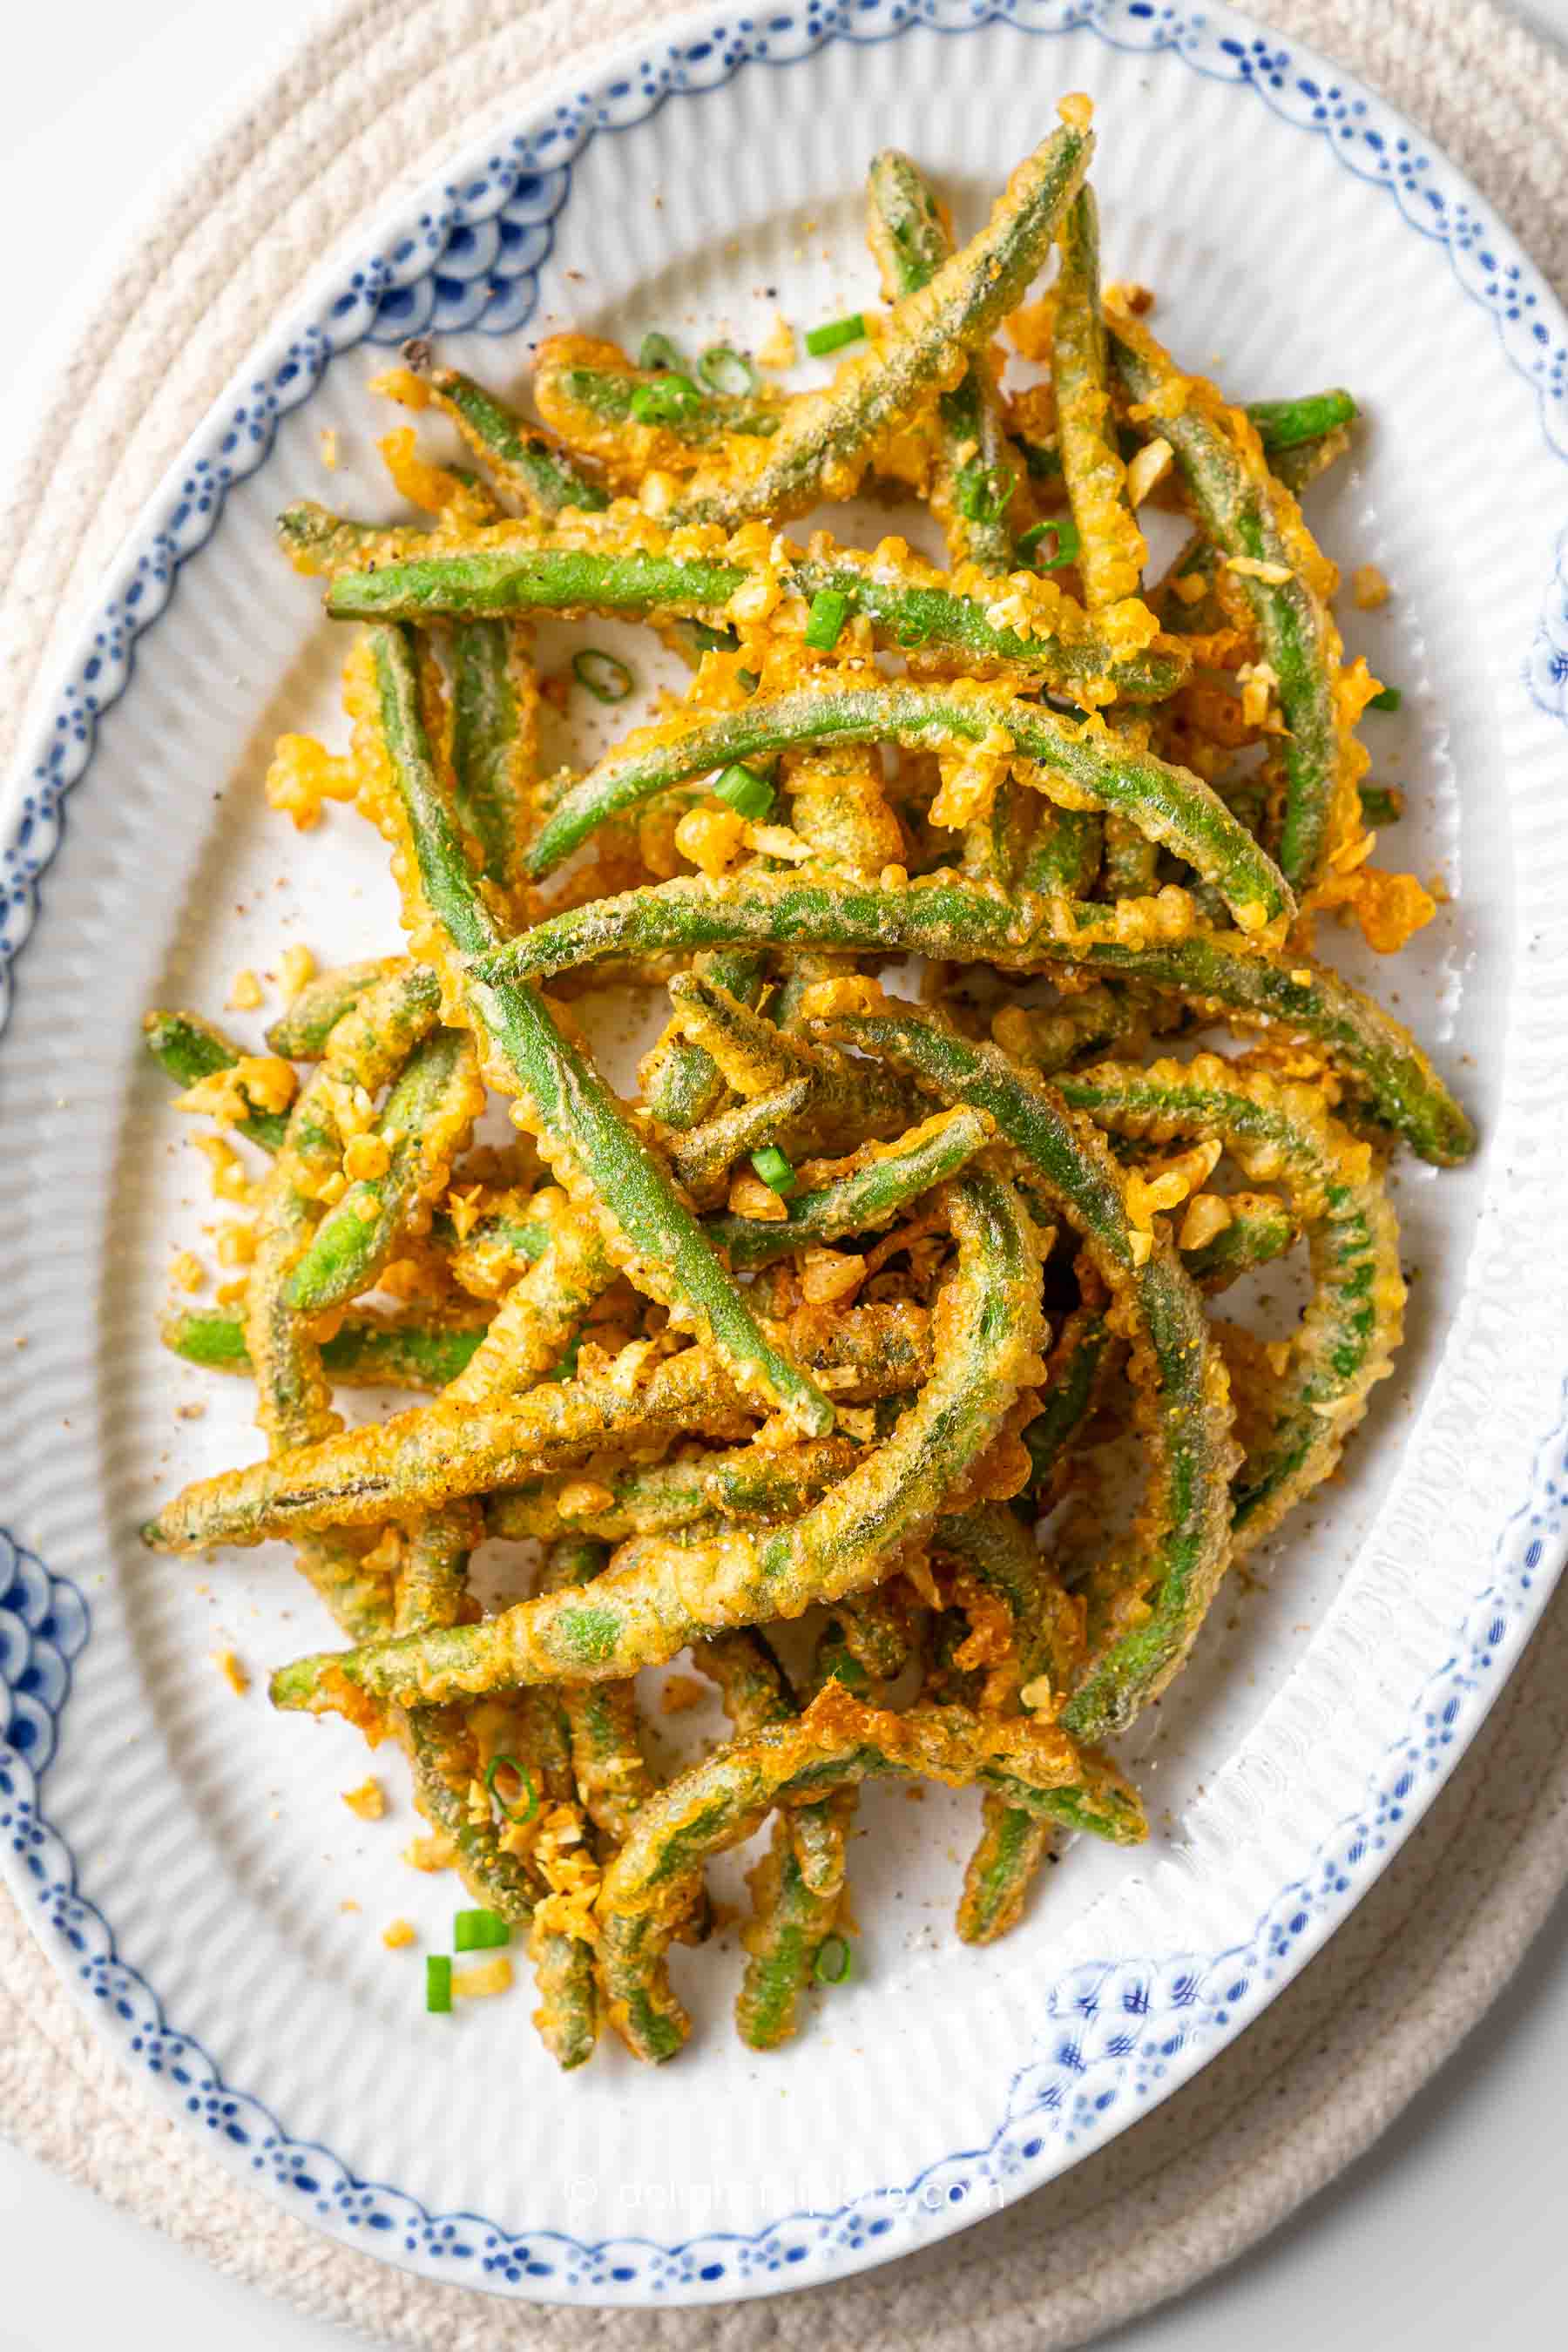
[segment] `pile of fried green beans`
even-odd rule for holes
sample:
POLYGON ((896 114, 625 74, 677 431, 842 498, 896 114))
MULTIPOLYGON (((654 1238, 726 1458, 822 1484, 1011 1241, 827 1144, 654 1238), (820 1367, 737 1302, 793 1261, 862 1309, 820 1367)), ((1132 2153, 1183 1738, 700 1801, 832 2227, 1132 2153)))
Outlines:
MULTIPOLYGON (((252 1058, 192 1013, 149 1014, 147 1044, 167 1074, 258 1158, 244 1298, 172 1314, 164 1337, 188 1360, 255 1381, 266 1458, 189 1485, 142 1531, 158 1552, 289 1541, 343 1643, 276 1672, 277 1707, 342 1713, 406 1748, 417 1802, 477 1900, 528 1936, 552 2053, 580 2064, 606 2021, 641 2059, 673 2056, 690 2031, 667 1971, 670 1943, 710 1932, 706 1864, 772 1823, 751 1884, 739 2030, 759 2050, 795 2032, 808 1991, 849 1971, 848 1838, 864 1779, 932 1779, 984 1796, 957 1924, 973 1944, 1006 1932, 1061 1838, 1145 1839, 1139 1795, 1106 1752, 1180 1671, 1226 1572, 1331 1472, 1400 1340, 1404 1290, 1384 1171, 1401 1144, 1439 1164, 1473 1150, 1468 1120, 1408 1032, 1310 953, 1313 913, 1343 903, 1396 796, 1363 783, 1360 709, 1298 493, 1346 446, 1355 404, 1342 392, 1233 407, 1153 341, 1136 294, 1101 292, 1089 102, 1073 98, 966 247, 909 158, 881 153, 869 171, 869 242, 886 304, 812 339, 847 352, 822 390, 784 394, 728 345, 689 361, 659 334, 637 356, 575 334, 539 347, 531 420, 419 345, 389 388, 456 431, 462 463, 421 468, 429 520, 385 525, 302 504, 279 518, 280 544, 347 630, 352 792, 391 849, 404 950, 309 979, 252 1058), (540 616, 634 618, 683 656, 690 688, 584 772, 542 771, 540 616), (685 1654, 718 1693, 730 1736, 698 1762, 666 1774, 635 1677, 685 1654), (632 978, 658 994, 663 1024, 629 1103, 601 1075, 578 1022, 595 984, 632 978), (943 570, 889 536, 871 550, 788 526, 857 492, 922 499, 947 545, 943 570), (1209 1301, 1300 1244, 1311 1294, 1289 1340, 1264 1348, 1209 1301), (531 1592, 483 1612, 469 1562, 492 1538, 541 1548, 531 1592), (1009 390, 994 340, 1057 252, 1060 265, 1027 338, 1036 380, 1009 390), (1144 1468, 1136 1515, 1107 1533, 1102 1449, 1130 1434, 1144 1468), (1192 536, 1159 578, 1144 534, 1151 500, 1180 508, 1192 536), (366 1386, 417 1392, 389 1418, 345 1429, 333 1397, 366 1386), (477 1158, 473 1124, 493 1097, 520 1139, 477 1158)), ((627 665, 585 639, 572 676, 605 702, 631 690, 627 665)))

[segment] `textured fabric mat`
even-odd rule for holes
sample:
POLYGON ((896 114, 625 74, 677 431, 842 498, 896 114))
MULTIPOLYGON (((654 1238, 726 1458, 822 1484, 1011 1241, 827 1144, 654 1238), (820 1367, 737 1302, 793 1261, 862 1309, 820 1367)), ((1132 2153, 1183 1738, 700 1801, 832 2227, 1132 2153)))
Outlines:
MULTIPOLYGON (((856 2281, 766 2303, 689 2312, 541 2312, 408 2277, 319 2236, 235 2181, 149 2105, 79 2016, 5 1895, 0 1894, 0 2126, 24 2147, 213 2263, 313 2315, 358 2327, 377 2346, 474 2352, 525 2347, 737 2352, 774 2345, 826 2352, 984 2343, 993 2352, 1059 2352, 1180 2291, 1242 2252, 1366 2148, 1453 2049, 1504 1984, 1568 1875, 1568 1591, 1563 1591, 1467 1759, 1409 1843, 1331 1943, 1256 2025, 1161 2108, 1063 2180, 941 2246, 856 2281)), ((521 102, 531 79, 678 10, 615 0, 342 0, 246 96, 102 269, 87 320, 28 448, 5 467, 0 540, 11 552, 0 608, 0 774, 128 527, 266 320, 291 301, 331 247, 362 236, 369 215, 521 102), (508 94, 476 111, 475 91, 508 94)), ((1568 63, 1482 0, 1267 0, 1254 12, 1336 57, 1407 111, 1479 184, 1561 290, 1568 293, 1568 63)))

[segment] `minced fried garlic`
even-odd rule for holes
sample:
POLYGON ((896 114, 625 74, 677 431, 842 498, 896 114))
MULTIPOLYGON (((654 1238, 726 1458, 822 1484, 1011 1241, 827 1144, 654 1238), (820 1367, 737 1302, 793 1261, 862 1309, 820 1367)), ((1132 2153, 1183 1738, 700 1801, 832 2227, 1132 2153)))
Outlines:
POLYGON ((416 1930, 407 1919, 400 1916, 388 1923, 382 1932, 382 1941, 388 1949, 399 1949, 413 1945, 417 1939, 416 1930))
POLYGON ((1151 1228, 1152 1216, 1175 1207, 1205 1181, 1221 1156, 1222 1145, 1211 1137, 1163 1162, 1148 1176, 1133 1168, 1126 1178, 1126 1194, 1129 1216, 1135 1227, 1151 1228))
POLYGON ((732 1177, 729 1191, 728 1207, 734 1213, 756 1222, 786 1223, 788 1218, 788 1206, 783 1196, 749 1170, 742 1170, 732 1177))
POLYGON ((292 1065, 276 1056, 242 1056, 229 1068, 214 1072, 174 1097, 175 1108, 209 1117, 222 1125, 237 1125, 256 1110, 280 1112, 292 1101, 298 1082, 292 1065))
POLYGON ((1352 576, 1352 599, 1356 608, 1363 610, 1375 610, 1388 602, 1391 592, 1387 579, 1377 566, 1369 563, 1356 568, 1352 576))
POLYGON ((1312 906, 1325 909, 1338 908, 1356 921, 1368 945, 1380 954, 1396 953, 1415 933, 1435 919, 1438 899, 1413 874, 1386 872, 1362 862, 1346 873, 1331 873, 1313 893, 1312 906))
POLYGON ((1224 569, 1242 576, 1254 578, 1267 584, 1280 585, 1288 583, 1293 576, 1289 567, 1275 562, 1243 555, 1225 557, 1224 569))
POLYGON ((814 1247, 806 1250, 800 1276, 801 1293, 806 1304, 814 1306, 831 1305, 854 1295, 866 1273, 866 1259, 854 1254, 824 1247, 814 1247))
POLYGON ((289 815, 298 829, 308 830, 319 823, 326 801, 350 802, 355 797, 359 780, 353 761, 331 753, 314 738, 288 732, 278 739, 263 785, 270 807, 289 815))
POLYGON ((797 355, 797 341, 795 328, 782 312, 775 312, 773 323, 767 335, 755 350, 753 355, 759 366, 776 372, 786 370, 795 364, 797 355))
POLYGON ((457 1851, 452 1840, 442 1832, 415 1837, 403 1851, 401 1859, 411 1867, 426 1874, 437 1874, 452 1867, 457 1851))
POLYGON ((1170 472, 1173 462, 1173 453, 1171 443, 1162 436, 1141 446, 1128 464, 1126 475, 1126 488, 1129 500, 1134 509, 1142 504, 1170 472))
POLYGON ((1200 1191, 1194 1194, 1187 1206, 1178 1235, 1178 1245, 1184 1252, 1198 1250, 1207 1245, 1233 1223, 1233 1213, 1227 1201, 1222 1196, 1200 1191))
POLYGON ((563 1521, 602 1514, 613 1507, 615 1500, 614 1490, 600 1482, 583 1478, 570 1481, 562 1488, 557 1499, 557 1509, 563 1521))
POLYGON ((226 1001, 226 1009, 247 1011, 258 1009, 264 1002, 262 987, 254 970, 243 967, 234 974, 226 1001))
POLYGON ((342 1792, 342 1801, 348 1809, 362 1820, 374 1821, 384 1817, 386 1811, 386 1797, 381 1783, 373 1775, 351 1790, 342 1792))
POLYGON ((391 1163, 391 1150, 383 1137, 368 1133, 350 1138, 343 1153, 343 1171, 352 1181, 374 1181, 385 1174, 391 1163))
POLYGON ((510 1990, 513 1981, 513 1968, 510 1957, 503 1952, 495 1954, 483 1961, 461 1969, 454 1969, 451 1979, 451 1992, 454 2000, 470 2000, 494 1997, 510 1990))
POLYGON ((209 1163, 209 1178, 214 1198, 237 1203, 247 1203, 254 1198, 254 1188, 237 1154, 223 1137, 200 1133, 190 1136, 189 1140, 209 1163))
POLYGON ((689 810, 675 828, 675 846, 705 875, 717 880, 725 873, 745 845, 746 822, 738 813, 714 803, 689 810))
POLYGON ((279 984, 286 1002, 291 1002, 316 973, 316 961, 310 950, 300 942, 285 949, 279 959, 279 984))

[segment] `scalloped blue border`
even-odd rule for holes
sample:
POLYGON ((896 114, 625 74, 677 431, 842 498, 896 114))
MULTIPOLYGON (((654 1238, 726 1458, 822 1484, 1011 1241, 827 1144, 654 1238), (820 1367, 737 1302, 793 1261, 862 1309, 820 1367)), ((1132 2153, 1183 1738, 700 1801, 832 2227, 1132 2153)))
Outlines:
MULTIPOLYGON (((717 2299, 858 2266, 879 2240, 928 2236, 938 2214, 1026 2186, 1049 2140, 1079 2150, 1175 2084, 1264 2002, 1342 1917, 1354 1877, 1395 1843, 1445 1773, 1466 1718, 1485 1708, 1563 1519, 1564 1419, 1542 1445, 1528 1500, 1499 1536, 1496 1572, 1426 1693, 1416 1727, 1394 1741, 1363 1805, 1322 1844, 1307 1876, 1281 1891, 1246 1942, 1216 1956, 1087 1965, 1051 1990, 1054 2046, 1014 2077, 1004 2118, 989 2142, 830 2213, 796 2212, 750 2236, 721 2231, 667 2247, 641 2238, 584 2244, 559 2231, 509 2234, 474 2214, 434 2216, 395 2189, 357 2179, 324 2147, 292 2141, 261 2103, 226 2085, 202 2048, 167 2025, 153 1990, 117 1956, 110 1927, 79 1889, 73 1855, 37 1802, 89 1616, 78 1590, 0 1533, 0 1849, 53 1957, 83 1985, 115 2040, 228 2155, 308 2218, 426 2272, 527 2295, 717 2299)), ((597 133, 640 122, 671 94, 718 88, 745 62, 795 63, 833 39, 886 40, 919 24, 958 34, 1000 19, 1043 35, 1086 29, 1117 48, 1173 49, 1197 72, 1252 88, 1283 119, 1324 137, 1345 167, 1393 194, 1407 225, 1444 247, 1463 290, 1489 312, 1508 361, 1534 388, 1548 449, 1568 459, 1568 333, 1540 276, 1392 110, 1316 60, 1299 71, 1289 48, 1237 15, 1111 0, 865 0, 833 7, 811 0, 804 14, 740 18, 663 50, 556 110, 390 236, 213 429, 96 629, 89 656, 66 688, 8 844, 0 924, 0 1030, 10 1012, 10 970, 37 916, 37 885, 58 845, 63 798, 89 765, 100 719, 129 684, 134 644, 165 608, 176 572, 209 540, 228 488, 265 462, 282 415, 310 396, 332 358, 365 341, 393 342, 419 331, 517 332, 530 319, 574 161, 597 133)), ((1568 530, 1524 675, 1541 709, 1568 719, 1568 530)))

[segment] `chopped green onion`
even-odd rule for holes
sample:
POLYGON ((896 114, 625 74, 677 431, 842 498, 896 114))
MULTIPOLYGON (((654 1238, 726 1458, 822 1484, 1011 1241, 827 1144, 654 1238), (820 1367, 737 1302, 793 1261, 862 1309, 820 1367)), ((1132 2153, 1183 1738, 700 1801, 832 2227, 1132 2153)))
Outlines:
POLYGON ((813 596, 805 634, 805 645, 819 650, 831 650, 837 643, 848 614, 848 601, 845 593, 833 590, 822 590, 813 596))
POLYGON ((696 384, 683 373, 669 373, 654 383, 636 385, 631 395, 630 409, 633 419, 641 424, 656 425, 679 419, 700 406, 703 396, 696 384))
POLYGON ((616 704, 627 698, 634 691, 635 682, 633 673, 625 662, 602 648, 591 647, 574 655, 572 667, 574 677, 601 704, 616 704))
POLYGON ((488 1909, 480 1908, 457 1912, 454 1921, 454 1948, 458 1953, 505 1947, 512 1940, 510 1924, 500 1914, 488 1909))
POLYGON ((863 339, 867 331, 863 314, 857 312, 808 331, 805 339, 807 352, 813 356, 824 356, 844 346, 863 339))
POLYGON ((968 520, 983 526, 991 526, 1001 520, 1011 500, 1014 480, 1010 469, 987 467, 973 457, 959 471, 955 478, 956 504, 961 514, 968 520))
POLYGON ((724 802, 739 814, 751 822, 763 822, 772 811, 774 798, 773 788, 766 780, 744 765, 737 763, 726 768, 713 787, 715 796, 724 802))
POLYGON ((781 1197, 786 1198, 797 1189, 798 1181, 792 1164, 786 1156, 773 1145, 760 1148, 751 1155, 752 1167, 762 1181, 781 1197))
POLYGON ((638 367, 648 372, 667 371, 684 373, 687 365, 684 355, 669 338, 658 331, 650 331, 644 336, 638 351, 638 367))
POLYGON ((1368 708, 1378 711, 1397 712, 1402 706, 1402 690, 1396 688, 1385 688, 1371 698, 1368 708))
POLYGON ((1031 562, 1034 568, 1042 572, 1053 572, 1069 563, 1077 557, 1081 545, 1079 532, 1070 520, 1064 518, 1047 520, 1031 526, 1018 537, 1016 551, 1020 559, 1031 562))
POLYGON ((526 1823, 539 1809, 539 1796, 530 1774, 509 1754, 500 1754, 492 1759, 486 1771, 484 1784, 488 1792, 510 1821, 526 1823), (521 1796, 510 1801, 497 1786, 497 1776, 503 1769, 512 1774, 521 1785, 521 1796))
POLYGON ((842 1935, 833 1934, 828 1937, 818 1949, 814 1969, 816 1980, 826 1985, 840 1985, 847 1981, 852 1974, 852 1955, 849 1944, 842 1935))
POLYGON ((429 2014, 448 2014, 452 2009, 452 1963, 448 1956, 433 1954, 426 1957, 426 2009, 429 2014))
POLYGON ((749 356, 739 352, 730 346, 721 345, 708 348, 700 358, 698 371, 702 381, 713 392, 724 396, 742 397, 755 394, 759 388, 759 378, 754 365, 749 356))

